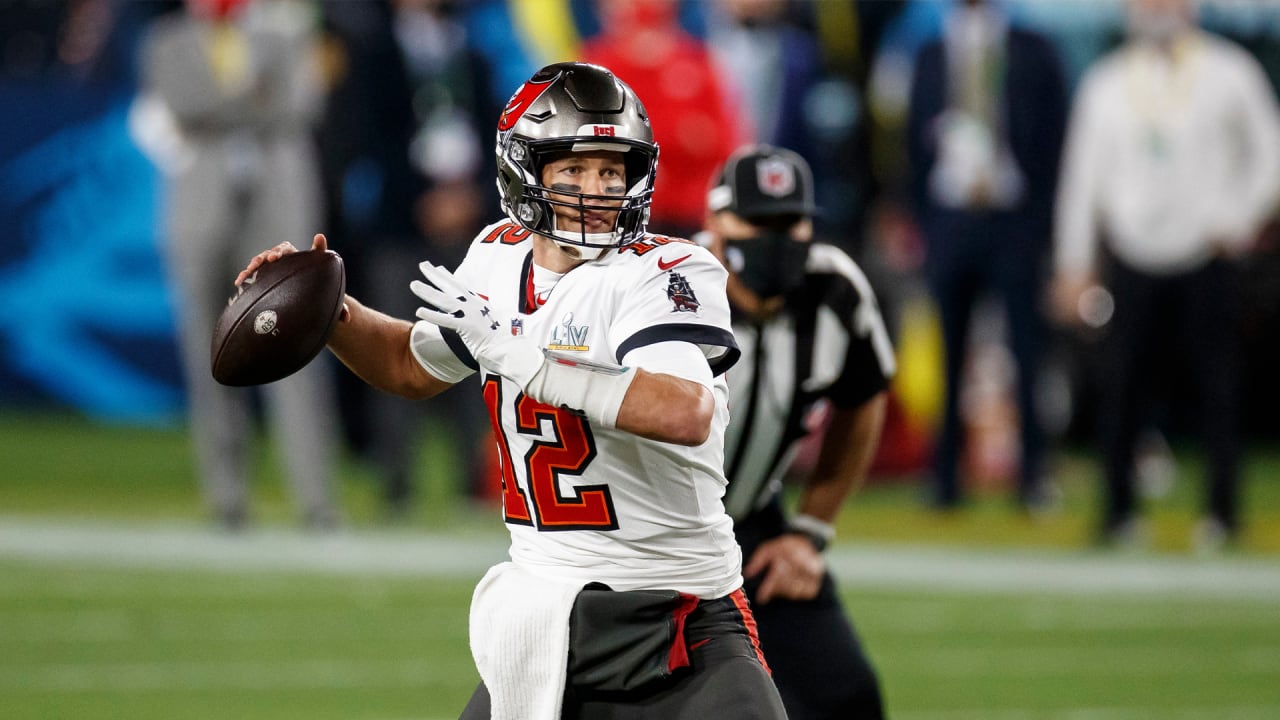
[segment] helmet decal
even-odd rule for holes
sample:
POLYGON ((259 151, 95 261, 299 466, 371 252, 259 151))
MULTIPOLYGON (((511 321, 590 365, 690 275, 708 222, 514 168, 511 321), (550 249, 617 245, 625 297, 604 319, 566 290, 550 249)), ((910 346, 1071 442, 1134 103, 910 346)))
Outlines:
POLYGON ((559 75, 558 74, 541 80, 536 76, 523 84, 513 95, 501 114, 498 125, 498 131, 505 131, 510 130, 536 100, 550 87, 552 83, 559 75))

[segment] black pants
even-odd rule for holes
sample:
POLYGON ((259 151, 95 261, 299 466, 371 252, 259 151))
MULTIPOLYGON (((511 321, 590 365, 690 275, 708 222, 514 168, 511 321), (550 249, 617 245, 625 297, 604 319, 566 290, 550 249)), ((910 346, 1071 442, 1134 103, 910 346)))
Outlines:
MULTIPOLYGON (((685 638, 691 664, 667 680, 635 691, 623 692, 595 692, 576 689, 569 678, 562 714, 563 720, 708 720, 715 718, 732 718, 736 720, 786 720, 787 716, 760 653, 754 623, 743 591, 735 591, 731 596, 702 602, 685 619, 685 638)), ((482 682, 460 716, 460 720, 488 720, 491 714, 489 693, 482 682)))
POLYGON ((945 393, 942 423, 935 451, 933 502, 938 507, 954 507, 963 500, 960 464, 966 435, 960 405, 965 386, 965 374, 974 309, 987 292, 998 297, 1005 311, 1009 348, 1017 366, 1016 396, 1020 427, 1020 464, 1017 481, 1018 500, 1024 505, 1035 504, 1040 488, 1044 451, 1044 438, 1035 401, 1044 331, 1039 305, 1042 292, 1040 242, 1010 220, 978 215, 962 221, 956 219, 935 237, 930 236, 926 266, 928 283, 938 308, 944 345, 945 393))
POLYGON ((1238 354, 1232 283, 1233 268, 1226 262, 1215 262, 1193 272, 1169 276, 1152 276, 1112 261, 1107 284, 1114 296, 1115 312, 1107 334, 1101 392, 1100 442, 1104 455, 1107 498, 1103 523, 1106 531, 1137 512, 1133 475, 1135 448, 1140 431, 1150 419, 1158 397, 1160 368, 1181 365, 1173 360, 1184 357, 1193 382, 1188 384, 1177 378, 1163 386, 1170 392, 1192 391, 1208 453, 1207 511, 1233 531, 1238 525, 1237 483, 1239 455, 1238 418, 1238 354))
MULTIPOLYGON (((884 713, 878 678, 840 601, 834 579, 827 573, 819 593, 813 600, 801 602, 775 599, 762 605, 754 599, 759 582, 748 581, 744 588, 751 602, 763 649, 790 720, 880 720, 884 713)), ((763 541, 781 535, 786 526, 780 504, 775 501, 737 524, 735 530, 746 560, 763 541)))

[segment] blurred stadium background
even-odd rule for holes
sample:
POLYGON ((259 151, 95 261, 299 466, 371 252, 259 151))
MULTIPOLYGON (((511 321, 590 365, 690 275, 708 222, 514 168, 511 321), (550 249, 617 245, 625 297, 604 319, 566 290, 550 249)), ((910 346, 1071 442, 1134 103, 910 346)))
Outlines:
MULTIPOLYGON (((159 261, 159 173, 130 134, 130 110, 137 93, 134 52, 148 21, 179 4, 141 0, 6 0, 0 4, 0 303, 0 711, 7 718, 446 718, 455 716, 477 681, 466 646, 466 610, 472 585, 504 551, 504 532, 490 504, 463 493, 462 458, 447 418, 432 417, 421 432, 412 513, 388 521, 373 467, 354 449, 343 455, 340 476, 346 528, 328 536, 299 532, 268 441, 261 447, 253 486, 255 527, 237 536, 212 530, 202 504, 182 416, 185 398, 173 335, 174 302, 159 261)), ((891 716, 908 720, 1194 718, 1280 718, 1280 390, 1274 370, 1280 360, 1280 247, 1274 228, 1245 272, 1249 447, 1244 466, 1245 534, 1238 549, 1212 557, 1195 556, 1187 538, 1200 510, 1201 476, 1197 449, 1180 441, 1180 408, 1170 408, 1172 454, 1156 453, 1146 478, 1152 547, 1132 555, 1092 548, 1098 480, 1086 422, 1090 388, 1073 371, 1089 348, 1062 343, 1054 475, 1062 499, 1053 513, 1031 517, 1013 512, 1007 495, 1009 433, 999 394, 982 420, 987 444, 974 503, 960 512, 936 515, 920 502, 928 430, 938 408, 937 347, 928 308, 907 303, 895 332, 904 368, 895 390, 901 411, 870 484, 842 514, 833 562, 851 612, 883 677, 891 716)), ((496 103, 542 62, 571 53, 599 27, 590 2, 578 0, 470 0, 456 8, 491 65, 496 103)), ((1109 0, 1009 2, 1020 18, 1054 36, 1073 78, 1123 31, 1121 4, 1109 0)), ((906 81, 900 63, 938 24, 943 3, 821 1, 800 9, 847 4, 884 23, 865 74, 881 84, 880 119, 892 118, 894 88, 906 81)), ((1202 3, 1204 23, 1253 50, 1280 86, 1280 5, 1242 0, 1202 3)), ((710 0, 682 1, 681 22, 695 36, 704 31, 710 0)), ((911 280, 886 271, 881 279, 910 285, 911 280)))

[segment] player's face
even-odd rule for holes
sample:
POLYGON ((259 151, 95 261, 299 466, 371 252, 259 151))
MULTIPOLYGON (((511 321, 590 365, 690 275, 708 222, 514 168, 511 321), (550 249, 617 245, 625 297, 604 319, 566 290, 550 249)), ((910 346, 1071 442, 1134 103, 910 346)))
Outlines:
POLYGON ((542 184, 553 191, 549 196, 550 200, 570 205, 553 204, 558 230, 581 231, 587 233, 605 233, 613 231, 618 212, 610 209, 620 207, 622 202, 587 200, 579 207, 577 197, 557 193, 577 193, 600 196, 622 196, 626 193, 625 178, 625 166, 621 152, 597 150, 585 152, 569 153, 549 161, 542 170, 542 184))

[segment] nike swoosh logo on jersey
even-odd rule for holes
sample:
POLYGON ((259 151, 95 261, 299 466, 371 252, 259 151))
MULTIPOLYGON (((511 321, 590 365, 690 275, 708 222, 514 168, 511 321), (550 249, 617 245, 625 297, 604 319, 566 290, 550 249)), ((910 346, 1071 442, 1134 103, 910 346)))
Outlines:
POLYGON ((660 270, 665 271, 669 270, 684 261, 691 257, 691 253, 669 262, 665 262, 660 258, 658 259, 657 264, 660 270))

